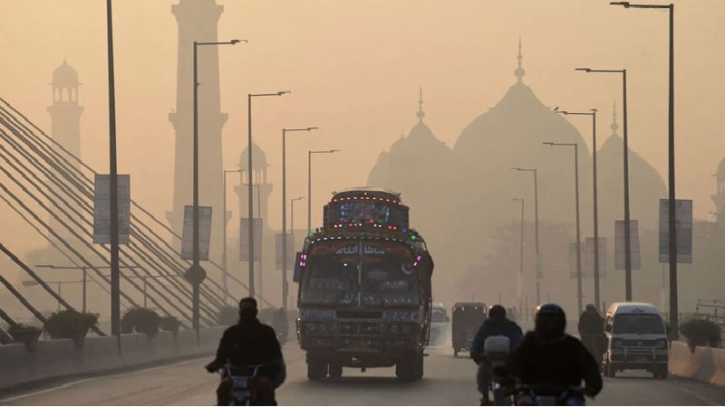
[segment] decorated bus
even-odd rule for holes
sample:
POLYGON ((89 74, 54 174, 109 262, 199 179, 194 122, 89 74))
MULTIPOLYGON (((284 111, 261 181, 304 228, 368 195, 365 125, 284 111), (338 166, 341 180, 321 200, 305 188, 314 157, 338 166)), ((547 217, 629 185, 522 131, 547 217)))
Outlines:
POLYGON ((423 377, 423 360, 430 333, 433 262, 422 236, 409 226, 409 208, 402 203, 399 194, 382 190, 362 188, 333 194, 331 201, 324 208, 324 225, 306 238, 302 251, 297 254, 294 279, 298 284, 298 307, 300 312, 297 327, 299 345, 305 350, 309 380, 342 377, 343 367, 359 368, 364 372, 366 368, 395 366, 396 376, 402 380, 412 381, 423 377))

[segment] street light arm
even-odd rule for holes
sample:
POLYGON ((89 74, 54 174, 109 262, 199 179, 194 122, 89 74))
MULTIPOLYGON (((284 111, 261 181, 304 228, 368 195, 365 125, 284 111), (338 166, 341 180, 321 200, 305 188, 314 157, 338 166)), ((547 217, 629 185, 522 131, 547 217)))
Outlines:
POLYGON ((279 91, 274 93, 254 94, 248 94, 249 97, 259 97, 276 96, 280 96, 286 94, 291 93, 291 91, 279 91))
POLYGON ((610 2, 610 5, 620 5, 626 8, 634 8, 657 9, 668 9, 672 8, 673 4, 667 5, 642 4, 632 4, 628 2, 610 2))
POLYGON ((589 73, 623 73, 624 71, 623 69, 619 70, 613 69, 601 69, 581 68, 575 68, 576 71, 583 71, 589 73))
POLYGON ((238 43, 245 43, 249 42, 247 40, 243 40, 233 39, 233 40, 222 42, 195 42, 195 45, 199 46, 204 45, 234 45, 238 43))

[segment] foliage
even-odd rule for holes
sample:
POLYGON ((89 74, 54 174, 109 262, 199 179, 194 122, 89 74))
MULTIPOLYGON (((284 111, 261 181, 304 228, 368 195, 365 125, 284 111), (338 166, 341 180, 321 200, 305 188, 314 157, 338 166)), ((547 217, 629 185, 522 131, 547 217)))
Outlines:
POLYGON ((82 313, 72 310, 64 310, 59 312, 55 312, 46 320, 45 329, 52 339, 74 339, 78 336, 83 335, 90 329, 96 326, 98 319, 98 314, 86 313, 82 313))
POLYGON ((237 307, 225 305, 221 307, 218 313, 217 321, 219 326, 230 326, 236 324, 238 320, 238 315, 239 311, 237 307))
POLYGON ((161 317, 160 325, 161 329, 165 331, 170 331, 174 332, 178 330, 181 325, 181 322, 176 317, 172 316, 166 316, 162 318, 161 317))
POLYGON ((694 318, 685 322, 680 325, 680 331, 684 336, 688 338, 688 342, 695 344, 699 341, 705 341, 705 344, 714 347, 719 347, 721 335, 721 330, 720 326, 713 322, 706 319, 698 318, 694 318))
POLYGON ((9 327, 8 332, 10 333, 19 332, 36 331, 42 329, 35 326, 28 325, 20 323, 19 323, 14 326, 9 327))
POLYGON ((141 307, 136 308, 129 308, 123 316, 121 320, 121 327, 122 333, 133 333, 131 332, 145 333, 152 336, 158 332, 161 321, 161 317, 154 311, 150 309, 141 307))

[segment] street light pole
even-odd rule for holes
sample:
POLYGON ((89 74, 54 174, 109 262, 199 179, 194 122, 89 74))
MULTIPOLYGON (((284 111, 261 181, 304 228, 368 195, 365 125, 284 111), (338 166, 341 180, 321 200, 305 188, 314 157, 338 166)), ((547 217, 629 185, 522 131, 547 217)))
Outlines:
POLYGON ((286 136, 287 132, 311 131, 319 128, 316 127, 308 127, 304 128, 282 129, 282 309, 287 310, 288 283, 287 276, 287 242, 286 219, 287 214, 286 181, 286 136))
POLYGON ((540 288, 540 284, 542 276, 541 271, 541 264, 539 248, 539 233, 538 188, 538 182, 537 169, 530 169, 514 167, 513 170, 521 172, 532 172, 534 176, 535 210, 535 238, 536 260, 536 299, 537 305, 541 305, 540 288))
MULTIPOLYGON (((296 197, 298 198, 291 199, 291 211, 290 228, 292 236, 294 237, 294 205, 295 201, 303 200, 305 198, 303 197, 296 197)), ((285 300, 284 300, 286 304, 286 302, 289 295, 289 287, 287 281, 285 281, 285 292, 284 290, 285 300)))
POLYGON ((624 197, 624 213, 625 267, 625 297, 626 301, 632 301, 632 279, 631 246, 630 214, 629 179, 628 150, 627 90, 627 69, 618 70, 604 69, 576 68, 576 70, 591 73, 621 73, 623 81, 623 143, 624 197))
POLYGON ((600 269, 599 256, 600 258, 599 247, 598 220, 598 195, 597 158, 596 123, 596 119, 597 109, 590 109, 590 112, 582 112, 556 111, 565 115, 577 115, 592 116, 592 122, 593 156, 593 218, 594 244, 594 262, 593 266, 594 278, 594 299, 597 309, 601 307, 600 298, 600 269))
POLYGON ((577 299, 578 313, 581 314, 583 306, 582 303, 582 284, 581 261, 580 221, 579 200, 579 185, 578 162, 578 143, 561 143, 545 142, 542 144, 553 146, 563 146, 574 147, 575 169, 575 194, 576 216, 576 233, 577 255, 577 299))
MULTIPOLYGON (((233 45, 241 41, 235 39, 227 42, 193 42, 193 153, 193 255, 192 253, 193 263, 190 270, 194 277, 192 282, 192 324, 198 338, 200 327, 200 285, 206 275, 200 264, 199 218, 199 186, 198 137, 198 62, 197 53, 198 46, 233 45)), ((246 42, 245 39, 240 42, 246 42)))
POLYGON ((228 277, 227 234, 227 173, 240 173, 246 170, 238 170, 224 170, 223 173, 223 228, 223 241, 222 264, 223 271, 222 274, 223 300, 226 305, 228 298, 228 277))
POLYGON ((291 93, 291 91, 285 90, 274 93, 258 94, 248 94, 248 166, 247 170, 248 184, 248 215, 249 219, 248 242, 248 250, 249 256, 248 260, 249 278, 249 296, 255 298, 254 273, 254 222, 253 182, 253 167, 252 162, 253 158, 252 149, 252 98, 257 97, 261 97, 280 96, 291 93))
POLYGON ((110 278, 111 292, 111 334, 118 337, 118 344, 120 348, 120 283, 119 260, 118 217, 118 191, 116 133, 115 98, 115 87, 112 20, 112 0, 107 0, 106 4, 107 18, 108 81, 109 85, 109 130, 110 170, 110 246, 111 274, 110 278))
POLYGON ((512 200, 521 202, 521 221, 520 244, 520 264, 518 280, 517 284, 517 288, 519 299, 519 308, 523 311, 522 303, 523 301, 523 280, 524 266, 523 268, 524 260, 524 214, 525 198, 512 198, 512 200))
POLYGON ((312 177, 311 162, 312 154, 329 154, 341 151, 340 150, 333 149, 335 150, 317 150, 319 151, 308 150, 308 211, 308 226, 307 231, 309 235, 312 231, 311 224, 311 215, 312 199, 311 190, 312 180, 311 182, 312 177))
POLYGON ((678 328, 679 324, 678 307, 677 266, 676 212, 675 176, 674 111, 674 4, 664 5, 636 4, 632 4, 628 2, 612 2, 611 5, 619 5, 629 8, 668 9, 669 13, 669 86, 668 131, 668 174, 669 188, 668 192, 669 248, 670 283, 670 323, 673 328, 672 335, 673 339, 677 339, 679 335, 678 328))

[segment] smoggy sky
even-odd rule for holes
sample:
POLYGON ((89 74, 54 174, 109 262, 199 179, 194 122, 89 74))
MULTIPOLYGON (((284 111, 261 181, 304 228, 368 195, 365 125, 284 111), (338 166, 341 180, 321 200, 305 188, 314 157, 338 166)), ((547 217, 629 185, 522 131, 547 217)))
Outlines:
MULTIPOLYGON (((571 110, 600 109, 599 135, 608 135, 613 101, 621 107, 621 82, 618 76, 574 72, 576 66, 629 70, 629 146, 652 164, 666 180, 667 166, 668 17, 666 11, 625 9, 608 5, 609 1, 555 0, 546 1, 422 0, 216 0, 226 8, 219 21, 219 39, 248 38, 249 44, 220 48, 222 110, 230 114, 223 135, 225 169, 234 169, 246 144, 246 93, 292 89, 292 95, 255 102, 254 140, 266 151, 269 163, 268 178, 277 184, 271 196, 272 227, 281 224, 281 127, 320 126, 318 133, 297 133, 288 139, 288 197, 306 195, 306 150, 340 148, 339 154, 315 157, 313 224, 319 224, 322 206, 332 190, 365 184, 378 155, 415 124, 419 86, 423 86, 425 119, 437 137, 451 147, 469 121, 497 103, 515 79, 517 41, 522 37, 525 80, 545 105, 571 110)), ((65 59, 78 71, 81 83, 80 102, 85 108, 82 118, 82 158, 100 173, 108 173, 108 122, 105 1, 97 0, 0 0, 0 95, 49 132, 51 119, 45 108, 51 103, 50 75, 65 59)), ((177 23, 171 11, 172 0, 116 0, 114 7, 119 173, 131 173, 132 197, 160 218, 172 205, 174 132, 167 118, 176 99, 177 23)), ((694 200, 695 217, 711 219, 715 181, 712 175, 725 153, 725 77, 725 23, 725 0, 675 1, 677 196, 694 200)), ((28 226, 6 227, 23 223, 2 204, 0 239, 18 252, 45 245, 28 226)), ((570 118, 590 142, 590 121, 579 117, 570 118)), ((297 227, 306 223, 304 206, 297 206, 297 227)), ((239 216, 229 185, 230 207, 239 216)))

